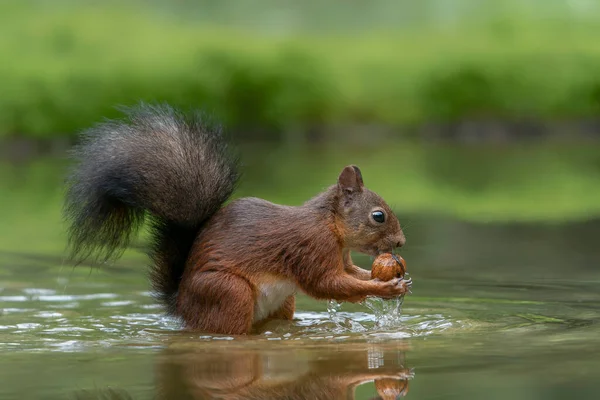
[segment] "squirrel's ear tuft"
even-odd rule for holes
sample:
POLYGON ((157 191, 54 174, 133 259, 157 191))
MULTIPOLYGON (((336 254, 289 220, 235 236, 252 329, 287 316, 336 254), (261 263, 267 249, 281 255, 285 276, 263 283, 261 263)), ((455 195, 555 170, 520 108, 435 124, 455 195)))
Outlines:
POLYGON ((357 192, 361 191, 364 185, 361 172, 358 167, 353 165, 349 165, 344 168, 341 173, 338 179, 338 185, 341 190, 346 193, 350 193, 357 192))

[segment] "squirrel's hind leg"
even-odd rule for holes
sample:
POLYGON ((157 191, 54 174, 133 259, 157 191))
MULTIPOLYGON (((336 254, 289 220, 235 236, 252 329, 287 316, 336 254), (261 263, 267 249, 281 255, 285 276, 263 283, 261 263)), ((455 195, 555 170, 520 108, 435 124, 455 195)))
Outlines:
POLYGON ((254 314, 255 294, 248 281, 236 275, 218 271, 198 272, 192 279, 192 283, 180 288, 178 307, 178 312, 183 318, 187 329, 216 334, 243 335, 251 331, 254 314))
POLYGON ((270 326, 279 326, 271 324, 277 324, 276 321, 292 321, 295 311, 295 295, 289 295, 285 300, 283 304, 277 310, 272 313, 265 319, 254 323, 252 332, 257 334, 262 332, 266 329, 268 330, 270 326))
POLYGON ((295 295, 289 295, 284 302, 281 307, 270 316, 270 319, 292 320, 294 315, 295 309, 295 295))

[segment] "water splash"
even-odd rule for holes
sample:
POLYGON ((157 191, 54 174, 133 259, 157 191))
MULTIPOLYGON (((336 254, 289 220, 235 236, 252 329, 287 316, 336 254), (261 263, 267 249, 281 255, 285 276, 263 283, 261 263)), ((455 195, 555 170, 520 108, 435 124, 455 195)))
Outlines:
POLYGON ((346 313, 341 313, 342 304, 334 300, 329 300, 327 304, 327 309, 329 316, 330 321, 336 324, 332 333, 352 332, 356 333, 363 332, 367 330, 361 323, 350 316, 346 313))
POLYGON ((343 305, 335 300, 329 300, 327 304, 327 310, 331 320, 332 321, 338 325, 340 325, 343 321, 343 317, 342 317, 338 314, 341 309, 342 306, 343 305))
MULTIPOLYGON (((402 305, 404 301, 404 295, 394 299, 386 300, 375 297, 368 297, 362 304, 368 308, 373 314, 375 318, 375 324, 373 328, 377 329, 396 328, 400 326, 402 322, 402 305)), ((335 324, 335 331, 342 331, 361 332, 366 329, 363 325, 354 320, 347 318, 347 313, 341 313, 342 303, 330 299, 327 303, 327 311, 330 321, 335 324)))
MULTIPOLYGON (((375 318, 375 324, 374 328, 388 328, 399 327, 402 321, 401 316, 402 307, 404 296, 401 296, 395 299, 387 300, 376 298, 367 298, 363 303, 373 314, 375 318)), ((364 331, 365 327, 355 321, 348 319, 345 313, 340 313, 343 304, 331 299, 327 304, 327 309, 330 321, 334 323, 336 331, 350 330, 355 332, 364 331)))
POLYGON ((387 300, 379 298, 367 298, 363 304, 372 311, 375 316, 376 326, 378 328, 385 328, 396 327, 401 324, 401 313, 404 296, 400 296, 395 299, 387 300))
POLYGON ((343 304, 334 300, 329 300, 327 306, 327 311, 329 315, 329 319, 335 324, 333 331, 336 332, 341 332, 346 331, 347 319, 342 315, 340 313, 343 304))

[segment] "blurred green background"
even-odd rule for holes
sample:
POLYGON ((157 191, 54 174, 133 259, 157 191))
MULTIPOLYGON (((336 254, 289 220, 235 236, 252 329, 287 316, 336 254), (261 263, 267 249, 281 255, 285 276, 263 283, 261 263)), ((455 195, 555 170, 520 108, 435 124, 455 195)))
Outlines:
MULTIPOLYGON (((600 118, 600 5, 593 1, 535 0, 474 1, 423 0, 335 1, 116 1, 25 0, 0 2, 0 188, 4 226, 25 226, 23 217, 38 222, 45 236, 57 231, 65 151, 76 141, 78 132, 105 117, 118 117, 117 105, 132 105, 139 101, 166 102, 182 108, 203 108, 220 117, 245 155, 246 175, 239 195, 254 195, 292 204, 300 203, 334 181, 343 164, 356 163, 363 169, 367 185, 382 194, 400 213, 441 214, 476 221, 563 221, 589 219, 600 215, 600 118)), ((19 242, 13 232, 0 243, 19 242)))
POLYGON ((71 136, 102 116, 115 116, 114 104, 135 102, 140 99, 166 101, 179 105, 209 107, 249 140, 259 136, 283 140, 287 135, 307 136, 312 129, 327 139, 335 128, 376 125, 393 131, 393 138, 423 131, 423 125, 470 121, 538 123, 594 119, 600 109, 600 50, 598 43, 600 9, 596 2, 556 0, 450 1, 445 0, 307 1, 150 1, 27 0, 1 2, 0 43, 1 64, 0 135, 22 137, 71 136))

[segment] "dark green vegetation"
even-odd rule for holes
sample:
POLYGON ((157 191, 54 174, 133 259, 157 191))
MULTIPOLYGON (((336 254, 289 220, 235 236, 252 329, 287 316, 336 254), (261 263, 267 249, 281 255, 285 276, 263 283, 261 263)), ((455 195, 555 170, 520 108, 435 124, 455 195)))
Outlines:
POLYGON ((267 8, 242 2, 168 2, 127 2, 55 1, 25 0, 0 3, 0 136, 50 137, 73 134, 104 116, 117 116, 114 105, 135 103, 140 100, 169 102, 179 106, 203 106, 223 117, 228 124, 249 138, 302 135, 317 127, 326 137, 332 126, 348 126, 372 123, 390 127, 460 120, 583 120, 595 117, 600 110, 600 29, 596 22, 600 13, 594 2, 571 2, 555 0, 519 1, 455 1, 451 9, 442 0, 353 2, 301 2, 259 2, 267 8))

